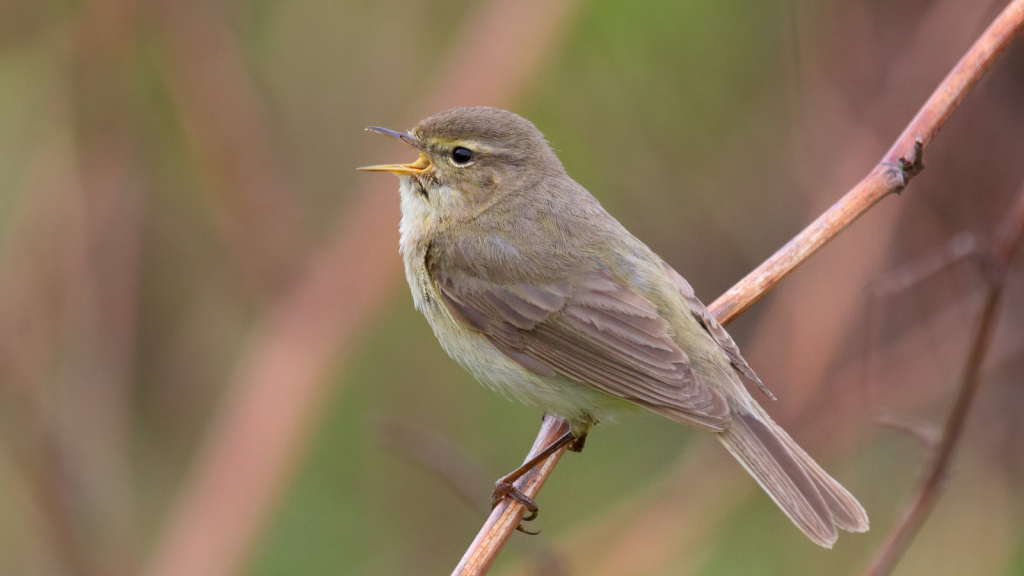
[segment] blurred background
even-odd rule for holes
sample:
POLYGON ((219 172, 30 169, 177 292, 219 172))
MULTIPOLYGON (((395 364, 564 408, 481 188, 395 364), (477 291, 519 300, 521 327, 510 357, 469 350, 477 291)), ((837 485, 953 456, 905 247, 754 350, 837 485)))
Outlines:
MULTIPOLYGON (((536 122, 569 169, 622 222, 687 277, 709 303, 820 213, 873 167, 928 95, 1003 6, 1003 0, 751 0, 630 2, 619 0, 144 0, 1 0, 0 5, 0 575, 216 576, 442 574, 451 570, 479 528, 493 479, 518 465, 535 437, 541 415, 486 391, 446 357, 408 295, 397 249, 399 212, 394 178, 355 172, 355 166, 414 159, 408 149, 362 130, 371 124, 401 129, 454 104, 507 107, 536 122)), ((926 455, 914 438, 878 425, 880 417, 940 426, 957 388, 983 285, 976 266, 964 262, 906 291, 888 292, 888 274, 933 253, 958 232, 990 233, 1024 183, 1024 45, 1017 40, 967 99, 926 153, 927 170, 899 197, 888 198, 729 328, 750 362, 779 398, 768 411, 866 506, 873 523, 869 534, 843 535, 832 552, 811 545, 711 438, 648 413, 632 413, 593 431, 583 454, 567 454, 540 496, 539 537, 516 534, 491 573, 559 575, 858 574, 874 554, 914 486, 926 455)), ((1024 575, 1024 283, 1017 259, 982 383, 943 498, 896 574, 1024 575)))

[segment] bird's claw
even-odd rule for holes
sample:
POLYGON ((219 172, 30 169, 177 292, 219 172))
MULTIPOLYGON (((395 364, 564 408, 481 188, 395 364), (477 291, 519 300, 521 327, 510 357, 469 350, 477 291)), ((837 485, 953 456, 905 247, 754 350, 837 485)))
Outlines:
POLYGON ((525 494, 511 483, 501 482, 499 481, 495 486, 491 499, 492 509, 498 505, 505 497, 509 498, 523 505, 531 514, 523 519, 528 521, 535 518, 539 509, 537 502, 525 494))
MULTIPOLYGON (((539 507, 535 501, 517 488, 511 483, 498 481, 496 484, 491 499, 492 509, 496 507, 504 498, 508 498, 523 505, 526 509, 527 513, 521 520, 521 522, 527 522, 534 520, 538 516, 539 507)), ((515 528, 521 532, 531 535, 539 534, 540 531, 533 532, 525 529, 521 523, 515 528)))

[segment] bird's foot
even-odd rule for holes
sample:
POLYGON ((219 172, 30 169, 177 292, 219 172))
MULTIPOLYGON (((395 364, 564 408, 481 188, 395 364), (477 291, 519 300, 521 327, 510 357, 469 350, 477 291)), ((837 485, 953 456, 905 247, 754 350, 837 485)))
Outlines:
MULTIPOLYGON (((537 516, 539 508, 534 500, 515 487, 514 482, 518 480, 568 444, 577 443, 578 448, 582 449, 582 439, 574 435, 571 431, 567 431, 561 436, 522 465, 496 482, 495 489, 492 493, 492 509, 498 505, 503 499, 508 498, 521 504, 526 508, 528 514, 522 518, 523 522, 534 520, 537 516)), ((529 534, 537 534, 526 530, 519 523, 517 530, 529 534)))
POLYGON ((503 499, 508 498, 523 505, 527 509, 527 514, 521 519, 521 523, 517 527, 518 531, 531 535, 539 534, 539 531, 534 532, 528 530, 523 527, 522 522, 528 522, 536 519, 539 509, 537 502, 515 487, 513 483, 499 480, 495 485, 491 498, 492 509, 498 505, 503 499))

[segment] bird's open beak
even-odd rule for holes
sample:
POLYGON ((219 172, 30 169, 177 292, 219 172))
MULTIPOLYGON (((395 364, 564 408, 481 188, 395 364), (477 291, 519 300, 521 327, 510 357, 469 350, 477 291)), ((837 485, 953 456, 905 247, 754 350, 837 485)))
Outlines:
POLYGON ((430 169, 432 165, 428 159, 421 153, 420 157, 414 163, 404 164, 390 164, 367 166, 357 168, 357 170, 366 171, 389 172, 402 175, 417 175, 422 174, 430 169))
MULTIPOLYGON (((365 171, 390 172, 395 174, 414 175, 422 174, 431 168, 432 165, 427 155, 421 151, 420 156, 415 162, 407 164, 389 164, 360 167, 356 170, 365 171)), ((397 139, 420 151, 420 144, 418 140, 410 134, 379 127, 368 127, 366 130, 386 135, 397 139)))

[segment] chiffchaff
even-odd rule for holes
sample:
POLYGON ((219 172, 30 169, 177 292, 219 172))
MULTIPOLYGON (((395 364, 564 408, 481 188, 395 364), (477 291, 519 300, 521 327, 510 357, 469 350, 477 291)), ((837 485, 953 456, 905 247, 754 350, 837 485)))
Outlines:
MULTIPOLYGON (((399 175, 402 217, 400 246, 415 305, 425 315, 445 351, 483 383, 506 396, 568 419, 572 431, 540 456, 545 456, 573 440, 578 448, 589 429, 612 412, 637 404, 671 419, 713 432, 789 517, 815 543, 830 548, 837 538, 837 528, 859 532, 868 530, 868 516, 855 498, 811 459, 759 406, 740 380, 743 376, 766 390, 729 335, 699 301, 689 283, 610 215, 586 189, 570 178, 540 131, 532 123, 513 113, 493 108, 455 108, 428 118, 406 134, 376 127, 368 129, 398 138, 420 153, 414 163, 365 167, 361 170, 390 172, 399 175)), ((509 496, 524 503, 535 515, 537 505, 510 484, 537 461, 539 457, 499 482, 496 497, 509 496)))

